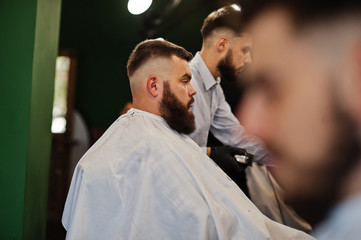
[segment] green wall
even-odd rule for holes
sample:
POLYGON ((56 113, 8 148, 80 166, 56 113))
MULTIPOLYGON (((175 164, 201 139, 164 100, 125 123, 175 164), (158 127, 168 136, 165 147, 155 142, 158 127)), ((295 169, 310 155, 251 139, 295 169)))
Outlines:
POLYGON ((108 127, 110 123, 114 121, 126 101, 130 101, 131 98, 127 75, 125 69, 127 58, 135 44, 141 40, 139 33, 141 25, 141 20, 129 14, 126 8, 127 1, 109 0, 100 2, 95 0, 83 1, 63 0, 62 9, 59 48, 72 49, 77 50, 79 59, 75 98, 75 107, 83 116, 89 127, 108 127))
MULTIPOLYGON (((83 116, 89 128, 106 128, 115 120, 125 103, 132 100, 126 70, 126 65, 129 55, 136 44, 145 39, 144 32, 146 23, 145 14, 134 16, 127 11, 127 1, 109 0, 101 2, 94 0, 83 1, 69 0, 62 0, 62 9, 59 48, 70 48, 78 51, 79 57, 75 99, 75 107, 83 116)), ((199 0, 183 0, 175 10, 165 18, 163 24, 154 30, 154 37, 161 37, 185 47, 188 50, 194 53, 200 49, 202 41, 200 31, 204 17, 208 15, 215 6, 211 4, 208 5, 199 0)), ((167 0, 154 1, 151 9, 156 14, 163 14, 165 9, 160 6, 170 2, 167 0)))
POLYGON ((47 187, 48 183, 48 171, 50 155, 51 131, 50 133, 55 67, 55 60, 57 53, 61 0, 21 0, 13 1, 7 0, 0 3, 0 108, 0 209, 0 239, 45 239, 47 187))

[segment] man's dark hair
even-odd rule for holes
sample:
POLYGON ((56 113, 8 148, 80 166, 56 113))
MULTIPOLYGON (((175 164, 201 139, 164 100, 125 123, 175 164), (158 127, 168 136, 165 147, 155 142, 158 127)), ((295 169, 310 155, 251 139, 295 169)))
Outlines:
POLYGON ((192 53, 189 52, 182 47, 179 46, 168 41, 162 40, 145 40, 137 45, 130 55, 128 61, 127 65, 127 69, 128 77, 132 76, 137 69, 143 64, 150 59, 157 58, 157 57, 170 58, 174 55, 178 57, 187 61, 190 61, 193 57, 192 53))
POLYGON ((204 39, 205 39, 212 34, 211 33, 216 29, 223 28, 233 31, 237 35, 244 31, 244 26, 243 22, 241 18, 241 11, 240 11, 235 8, 231 6, 225 6, 209 14, 205 19, 203 25, 201 29, 201 33, 204 39))
POLYGON ((296 24, 300 26, 315 22, 321 20, 327 20, 336 17, 340 17, 346 15, 361 15, 361 0, 338 0, 334 1, 318 0, 305 0, 301 1, 279 0, 242 0, 242 20, 246 23, 248 23, 261 13, 268 9, 280 7, 288 11, 296 24))

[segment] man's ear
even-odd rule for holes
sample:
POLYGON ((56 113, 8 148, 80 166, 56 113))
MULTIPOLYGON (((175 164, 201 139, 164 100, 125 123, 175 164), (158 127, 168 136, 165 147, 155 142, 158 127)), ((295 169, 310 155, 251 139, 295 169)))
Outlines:
POLYGON ((351 113, 356 119, 357 122, 361 123, 361 66, 361 37, 358 42, 352 50, 351 57, 351 61, 349 61, 346 69, 350 72, 344 74, 349 78, 342 82, 344 85, 344 90, 343 94, 345 99, 344 102, 346 102, 348 109, 350 109, 351 113))
POLYGON ((360 38, 357 45, 356 49, 355 53, 356 51, 356 65, 358 66, 357 68, 357 72, 358 80, 361 81, 361 66, 360 68, 361 64, 361 36, 360 38))
POLYGON ((229 45, 229 40, 225 37, 219 37, 217 41, 216 42, 216 48, 219 53, 223 53, 224 52, 228 49, 229 45))
POLYGON ((355 61, 354 68, 356 72, 355 75, 355 79, 356 91, 355 96, 356 94, 358 98, 354 100, 358 102, 358 109, 357 109, 360 115, 360 119, 358 120, 361 120, 361 38, 360 36, 355 52, 355 61))
POLYGON ((157 97, 159 93, 159 85, 160 83, 158 77, 155 75, 150 75, 147 80, 147 90, 150 95, 154 97, 157 97))

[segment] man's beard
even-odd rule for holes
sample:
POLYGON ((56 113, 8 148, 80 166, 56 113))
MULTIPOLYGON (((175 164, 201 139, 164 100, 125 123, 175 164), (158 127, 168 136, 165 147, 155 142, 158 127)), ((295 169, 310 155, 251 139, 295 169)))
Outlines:
POLYGON ((195 129, 195 118, 193 113, 189 109, 190 106, 194 101, 193 97, 188 103, 187 106, 184 106, 171 90, 168 82, 164 82, 164 87, 163 96, 160 105, 160 111, 161 115, 166 121, 170 127, 180 133, 188 134, 192 133, 195 129))
POLYGON ((231 82, 234 82, 238 77, 237 72, 235 68, 232 63, 232 50, 229 50, 225 58, 223 59, 218 63, 217 67, 220 72, 221 76, 221 78, 231 82))
POLYGON ((305 195, 289 196, 285 192, 285 202, 293 206, 297 213, 310 223, 313 226, 319 223, 324 219, 335 204, 337 204, 340 199, 340 194, 343 189, 345 180, 348 175, 359 163, 361 151, 360 147, 361 143, 357 135, 357 125, 348 114, 344 113, 338 105, 333 105, 335 106, 333 111, 335 120, 334 125, 336 129, 333 139, 333 143, 329 147, 324 159, 328 159, 327 164, 324 168, 319 171, 316 177, 314 186, 310 186, 312 194, 305 195))

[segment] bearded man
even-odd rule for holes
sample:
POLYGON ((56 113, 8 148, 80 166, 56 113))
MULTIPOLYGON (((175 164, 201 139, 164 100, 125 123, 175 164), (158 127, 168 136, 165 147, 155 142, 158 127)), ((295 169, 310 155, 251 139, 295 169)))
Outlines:
POLYGON ((262 139, 273 156, 275 167, 271 171, 284 191, 285 202, 291 204, 298 213, 314 226, 313 234, 318 239, 360 239, 361 233, 360 223, 361 217, 361 61, 361 2, 352 0, 334 1, 321 1, 253 0, 246 3, 244 19, 249 25, 249 30, 253 36, 256 49, 249 89, 240 118, 248 131, 262 139))
POLYGON ((191 73, 188 62, 193 56, 184 49, 167 41, 147 40, 137 45, 129 59, 127 67, 133 99, 133 108, 118 118, 84 156, 76 167, 64 210, 62 222, 67 232, 67 239, 220 239, 313 239, 304 233, 272 221, 263 215, 249 200, 237 186, 213 161, 206 156, 198 145, 186 135, 194 130, 194 117, 190 109, 193 103, 193 96, 196 92, 190 83, 191 73))
POLYGON ((251 34, 247 33, 240 9, 233 6, 225 6, 211 13, 205 19, 201 31, 203 38, 202 50, 198 52, 190 63, 193 78, 191 82, 197 92, 194 105, 191 109, 194 113, 196 126, 195 130, 190 136, 238 185, 244 192, 263 213, 272 219, 284 224, 307 232, 311 232, 311 226, 305 221, 289 206, 282 200, 282 191, 265 165, 253 164, 252 168, 245 169, 246 165, 239 165, 234 157, 233 147, 245 149, 249 153, 254 155, 254 163, 269 163, 269 157, 262 143, 253 136, 246 134, 243 127, 235 116, 226 100, 220 83, 221 79, 227 81, 235 81, 240 74, 252 63, 252 56, 253 43, 251 34), (207 147, 207 142, 209 131, 225 146, 207 147))

